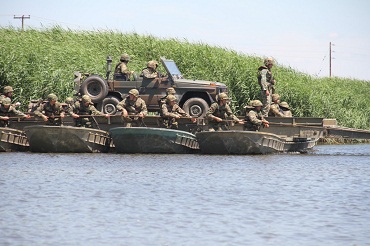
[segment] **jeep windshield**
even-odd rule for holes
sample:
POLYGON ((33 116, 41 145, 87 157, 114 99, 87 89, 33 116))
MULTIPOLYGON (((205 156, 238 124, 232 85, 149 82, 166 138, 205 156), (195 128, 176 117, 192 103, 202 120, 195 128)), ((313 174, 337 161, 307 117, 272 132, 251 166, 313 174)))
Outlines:
POLYGON ((169 60, 162 58, 162 62, 165 67, 167 72, 173 77, 171 78, 178 79, 182 79, 183 77, 176 64, 173 60, 169 60))

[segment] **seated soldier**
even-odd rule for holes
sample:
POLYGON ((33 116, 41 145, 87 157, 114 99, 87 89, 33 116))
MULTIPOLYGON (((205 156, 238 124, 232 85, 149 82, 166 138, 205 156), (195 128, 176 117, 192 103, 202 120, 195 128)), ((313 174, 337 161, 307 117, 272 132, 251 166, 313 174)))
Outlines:
POLYGON ((293 117, 292 114, 291 109, 290 111, 290 107, 288 103, 284 101, 285 102, 282 102, 279 104, 280 108, 282 111, 285 117, 293 117))
POLYGON ((129 71, 129 68, 128 70, 127 65, 130 60, 130 56, 127 54, 122 54, 120 58, 120 62, 116 65, 115 70, 115 78, 118 74, 118 76, 122 76, 123 80, 128 81, 130 81, 130 76, 134 74, 134 71, 129 71))
POLYGON ((244 121, 244 130, 251 131, 258 131, 262 125, 265 127, 269 127, 269 122, 265 120, 262 112, 262 108, 263 104, 260 100, 252 100, 249 104, 248 110, 246 113, 244 121))
POLYGON ((158 101, 159 107, 160 111, 159 109, 159 113, 162 117, 162 105, 166 103, 166 98, 167 100, 168 95, 175 95, 176 93, 175 89, 172 87, 170 87, 166 89, 166 94, 163 98, 162 96, 158 101))
POLYGON ((168 95, 166 98, 166 103, 162 104, 161 109, 162 115, 162 126, 168 129, 178 129, 178 124, 177 120, 181 117, 189 117, 193 123, 197 120, 194 118, 190 118, 190 114, 189 116, 177 103, 177 98, 173 95, 168 95))
POLYGON ((107 118, 111 116, 108 114, 104 114, 97 110, 94 106, 92 102, 90 97, 87 95, 83 95, 81 99, 81 101, 77 101, 73 106, 69 108, 69 113, 75 120, 75 124, 77 127, 81 127, 92 128, 93 122, 97 125, 95 119, 91 116, 96 115, 103 115, 107 118))
POLYGON ((146 104, 144 100, 140 98, 138 89, 131 89, 129 92, 128 96, 121 101, 121 102, 117 104, 117 110, 122 112, 123 119, 126 127, 136 126, 145 126, 143 119, 147 114, 147 109, 146 104))
POLYGON ((52 93, 47 96, 47 102, 40 105, 34 112, 34 114, 40 117, 45 121, 47 125, 53 125, 58 126, 62 125, 62 118, 64 118, 64 111, 61 104, 57 101, 58 99, 56 95, 52 93))
POLYGON ((15 107, 11 105, 11 99, 7 97, 5 98, 3 98, 1 103, 0 104, 0 127, 9 127, 9 117, 14 116, 18 116, 26 118, 30 118, 30 115, 27 115, 15 109, 15 107))
POLYGON ((269 111, 268 116, 273 117, 285 117, 282 111, 279 106, 280 101, 280 97, 279 94, 272 94, 272 103, 271 103, 269 111))

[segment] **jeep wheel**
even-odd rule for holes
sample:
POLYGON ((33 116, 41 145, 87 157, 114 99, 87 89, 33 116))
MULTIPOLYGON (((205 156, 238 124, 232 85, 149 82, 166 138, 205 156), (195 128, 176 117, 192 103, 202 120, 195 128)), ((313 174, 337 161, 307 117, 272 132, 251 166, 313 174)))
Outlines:
POLYGON ((117 113, 117 105, 120 101, 119 99, 113 96, 109 96, 104 99, 103 100, 102 102, 98 104, 98 108, 101 109, 99 110, 105 114, 109 114, 114 115, 117 113))
POLYGON ((85 79, 81 85, 81 90, 83 95, 89 95, 92 101, 92 102, 97 103, 104 99, 107 96, 108 92, 108 86, 104 79, 103 79, 97 75, 91 75, 93 76, 89 76, 86 80, 85 79))
POLYGON ((204 99, 200 98, 190 98, 184 103, 183 107, 184 111, 190 115, 190 116, 199 117, 204 117, 209 108, 208 104, 207 103, 204 99))

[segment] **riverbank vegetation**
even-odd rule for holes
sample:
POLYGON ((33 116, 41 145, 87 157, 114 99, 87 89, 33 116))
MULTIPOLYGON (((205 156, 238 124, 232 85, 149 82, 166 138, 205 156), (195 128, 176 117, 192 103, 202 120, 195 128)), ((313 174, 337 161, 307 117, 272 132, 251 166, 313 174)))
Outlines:
MULTIPOLYGON (((114 67, 122 53, 128 53, 131 57, 129 68, 139 73, 146 65, 149 60, 158 60, 162 56, 174 60, 186 78, 207 80, 223 82, 228 86, 233 99, 233 107, 238 113, 250 99, 258 99, 260 95, 256 77, 258 67, 262 65, 263 57, 257 57, 244 54, 226 48, 210 46, 204 43, 191 43, 184 39, 161 39, 148 35, 144 36, 133 33, 121 33, 113 31, 78 31, 66 30, 58 27, 42 30, 29 29, 25 31, 10 27, 0 27, 0 77, 1 89, 8 84, 15 88, 15 99, 25 105, 32 99, 45 98, 48 93, 55 92, 61 100, 73 95, 73 72, 78 71, 106 75, 106 56, 112 56, 114 67)), ((317 78, 277 64, 272 70, 277 81, 277 90, 283 101, 287 101, 293 109, 293 115, 301 117, 315 117, 336 118, 339 124, 343 126, 366 129, 370 129, 370 82, 343 78, 317 78)))

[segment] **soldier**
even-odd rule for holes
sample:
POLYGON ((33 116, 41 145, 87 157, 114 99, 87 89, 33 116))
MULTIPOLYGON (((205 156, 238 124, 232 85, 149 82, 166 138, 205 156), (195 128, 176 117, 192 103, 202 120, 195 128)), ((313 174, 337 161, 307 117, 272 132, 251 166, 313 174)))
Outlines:
POLYGON ((115 74, 119 74, 123 76, 125 81, 130 81, 130 76, 134 74, 134 71, 129 71, 129 68, 128 70, 127 65, 130 60, 130 56, 127 54, 122 54, 120 58, 120 62, 116 65, 115 70, 115 74))
POLYGON ((30 115, 27 115, 15 109, 15 107, 11 105, 11 99, 7 97, 5 98, 3 98, 1 103, 0 104, 0 127, 9 127, 9 117, 14 115, 26 118, 30 118, 30 115))
POLYGON ((159 71, 157 71, 158 66, 158 62, 154 60, 147 62, 147 68, 143 69, 141 75, 143 77, 143 81, 148 80, 156 82, 167 81, 167 77, 161 75, 159 71))
POLYGON ((233 122, 242 124, 244 122, 240 120, 233 114, 233 113, 230 107, 227 102, 229 99, 226 93, 220 93, 217 97, 217 102, 212 103, 209 109, 206 114, 206 116, 209 120, 208 124, 209 128, 209 131, 217 131, 228 130, 228 122, 227 118, 231 117, 233 122))
MULTIPOLYGON (((168 129, 178 129, 178 123, 179 122, 175 121, 181 117, 190 117, 177 103, 177 98, 173 95, 169 94, 166 98, 166 103, 162 104, 161 113, 162 111, 162 126, 168 129)), ((196 118, 191 118, 192 123, 196 122, 196 118)))
POLYGON ((280 101, 280 97, 279 94, 272 94, 272 103, 271 103, 269 112, 268 116, 277 117, 285 117, 285 116, 279 106, 280 101))
POLYGON ((292 117, 292 113, 290 109, 290 107, 288 103, 284 101, 285 102, 282 102, 279 104, 280 108, 282 111, 285 117, 292 117))
POLYGON ((172 87, 170 87, 166 89, 166 94, 165 96, 160 98, 158 101, 160 112, 159 112, 162 117, 162 105, 165 104, 166 104, 166 100, 169 95, 175 95, 176 93, 175 89, 172 87))
POLYGON ((87 95, 83 95, 80 101, 75 102, 73 106, 68 111, 71 116, 75 119, 75 123, 76 127, 81 127, 92 128, 92 126, 93 120, 97 126, 97 124, 94 118, 93 119, 93 115, 103 115, 107 118, 111 117, 110 116, 109 114, 105 114, 105 115, 96 109, 93 104, 90 97, 87 95), (91 115, 91 117, 88 116, 91 115))
MULTIPOLYGON (((11 102, 13 99, 13 91, 14 91, 12 87, 10 86, 5 86, 3 90, 3 94, 0 95, 0 104, 1 102, 4 98, 10 98, 11 102)), ((19 101, 12 106, 17 107, 21 105, 19 101)))
POLYGON ((40 105, 34 112, 34 114, 40 117, 45 121, 47 125, 53 125, 57 126, 62 125, 62 118, 64 118, 64 111, 61 104, 57 101, 58 99, 56 95, 52 93, 47 96, 47 102, 40 105))
POLYGON ((258 131, 262 125, 265 127, 269 127, 269 122, 265 120, 263 115, 261 111, 263 105, 261 101, 259 100, 252 100, 247 108, 251 109, 246 113, 244 121, 244 130, 251 131, 258 131))
POLYGON ((262 66, 258 68, 258 82, 261 88, 261 95, 263 103, 263 107, 262 112, 265 117, 267 117, 269 112, 271 101, 271 96, 275 91, 275 86, 276 82, 272 74, 271 69, 274 65, 274 61, 272 57, 269 57, 264 60, 264 65, 266 66, 262 66))
POLYGON ((70 112, 71 108, 73 111, 74 103, 75 103, 73 98, 71 97, 67 97, 65 101, 65 112, 70 112))
POLYGON ((128 96, 119 103, 117 105, 117 109, 118 111, 122 111, 122 115, 125 123, 126 123, 126 127, 131 127, 133 123, 134 125, 135 126, 140 126, 144 125, 143 120, 143 119, 147 114, 147 109, 146 104, 144 100, 140 98, 138 89, 131 89, 128 96))

